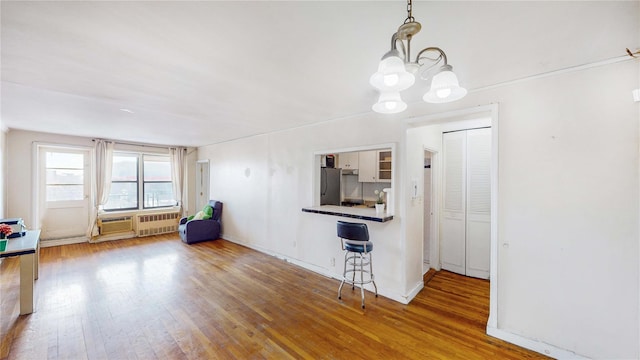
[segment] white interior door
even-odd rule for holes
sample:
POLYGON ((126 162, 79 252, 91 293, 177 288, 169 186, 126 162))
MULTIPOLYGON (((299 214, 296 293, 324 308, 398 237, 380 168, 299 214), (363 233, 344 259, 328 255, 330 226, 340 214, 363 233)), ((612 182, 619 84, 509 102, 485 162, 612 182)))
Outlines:
POLYGON ((467 130, 467 182, 466 213, 466 274, 470 276, 487 279, 489 278, 490 264, 491 205, 491 128, 467 130))
POLYGON ((52 147, 39 147, 38 153, 39 159, 38 179, 39 185, 38 225, 41 229, 41 236, 42 240, 85 237, 89 223, 90 165, 90 149, 75 149, 52 147))
POLYGON ((441 224, 441 264, 443 269, 465 275, 466 257, 465 241, 466 223, 465 213, 466 183, 466 136, 465 132, 443 133, 443 202, 441 224))
POLYGON ((461 274, 485 279, 489 278, 490 264, 491 204, 491 129, 487 128, 460 131, 443 134, 444 173, 443 178, 443 203, 441 238, 441 262, 444 269, 461 274))
POLYGON ((196 207, 195 211, 197 212, 203 209, 210 199, 209 184, 209 169, 210 169, 208 160, 202 160, 197 162, 196 167, 196 207))

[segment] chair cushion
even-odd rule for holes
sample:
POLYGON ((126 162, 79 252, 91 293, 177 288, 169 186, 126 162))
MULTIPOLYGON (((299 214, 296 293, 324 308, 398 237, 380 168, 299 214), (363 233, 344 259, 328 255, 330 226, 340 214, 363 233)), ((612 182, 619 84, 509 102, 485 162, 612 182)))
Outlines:
MULTIPOLYGON (((344 246, 346 251, 352 252, 356 252, 360 253, 365 252, 364 247, 363 245, 356 245, 350 244, 345 242, 344 246)), ((373 243, 370 242, 366 244, 366 252, 371 252, 373 249, 373 243)))

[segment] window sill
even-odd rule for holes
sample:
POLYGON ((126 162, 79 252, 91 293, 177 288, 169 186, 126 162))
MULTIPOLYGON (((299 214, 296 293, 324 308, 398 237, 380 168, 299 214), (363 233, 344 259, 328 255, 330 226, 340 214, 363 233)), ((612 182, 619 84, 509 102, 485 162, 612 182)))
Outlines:
POLYGON ((172 207, 167 207, 148 209, 134 210, 110 211, 106 211, 102 210, 98 212, 98 217, 110 217, 125 216, 129 216, 139 214, 165 213, 169 213, 179 211, 180 208, 177 205, 172 207))

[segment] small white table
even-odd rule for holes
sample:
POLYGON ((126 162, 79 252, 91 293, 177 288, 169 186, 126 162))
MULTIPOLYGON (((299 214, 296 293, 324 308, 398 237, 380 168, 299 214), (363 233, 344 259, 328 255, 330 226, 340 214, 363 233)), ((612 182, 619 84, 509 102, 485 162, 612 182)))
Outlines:
POLYGON ((31 314, 34 310, 34 280, 38 279, 39 269, 39 246, 40 230, 28 230, 24 236, 7 239, 8 241, 5 251, 0 252, 0 258, 18 256, 20 256, 20 315, 31 314))

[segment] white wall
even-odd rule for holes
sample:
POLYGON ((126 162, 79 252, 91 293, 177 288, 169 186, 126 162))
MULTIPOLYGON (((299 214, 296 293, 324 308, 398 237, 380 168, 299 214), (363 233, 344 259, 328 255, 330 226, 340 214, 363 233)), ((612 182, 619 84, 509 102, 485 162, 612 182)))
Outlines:
POLYGON ((499 242, 498 327, 595 358, 638 358, 638 215, 638 107, 628 97, 629 89, 637 86, 638 68, 632 61, 620 64, 530 82, 483 94, 500 103, 499 242))
MULTIPOLYGON (((211 198, 224 201, 223 220, 223 237, 228 239, 303 263, 319 272, 332 276, 338 276, 342 270, 341 262, 343 257, 336 233, 336 221, 342 218, 332 216, 304 213, 300 209, 313 205, 314 152, 398 142, 402 136, 400 123, 378 115, 369 115, 285 131, 199 148, 199 158, 211 160, 211 198), (335 258, 335 266, 330 262, 335 258)), ((407 287, 403 263, 405 257, 401 232, 402 217, 397 211, 395 219, 384 224, 368 222, 375 246, 374 267, 378 288, 381 294, 406 302, 407 287)), ((403 150, 399 146, 395 159, 402 159, 403 150)))
MULTIPOLYGON (((638 107, 629 97, 629 90, 638 86, 638 66, 630 61, 520 83, 471 94, 461 102, 441 106, 414 104, 407 118, 498 102, 500 111, 499 148, 499 223, 498 294, 498 328, 505 332, 585 356, 597 358, 636 358, 638 354, 639 283, 638 212, 638 107)), ((414 224, 422 219, 422 206, 412 202, 405 188, 410 179, 406 163, 422 161, 422 146, 405 150, 402 120, 371 115, 364 116, 199 148, 199 157, 211 159, 212 197, 225 201, 224 237, 299 261, 320 272, 338 274, 340 269, 329 266, 329 257, 340 257, 335 233, 335 217, 300 213, 301 208, 312 204, 313 151, 398 141, 398 182, 402 196, 396 196, 396 218, 389 223, 372 225, 376 246, 374 265, 380 292, 395 297, 411 297, 411 292, 421 281, 422 227, 414 224)))

